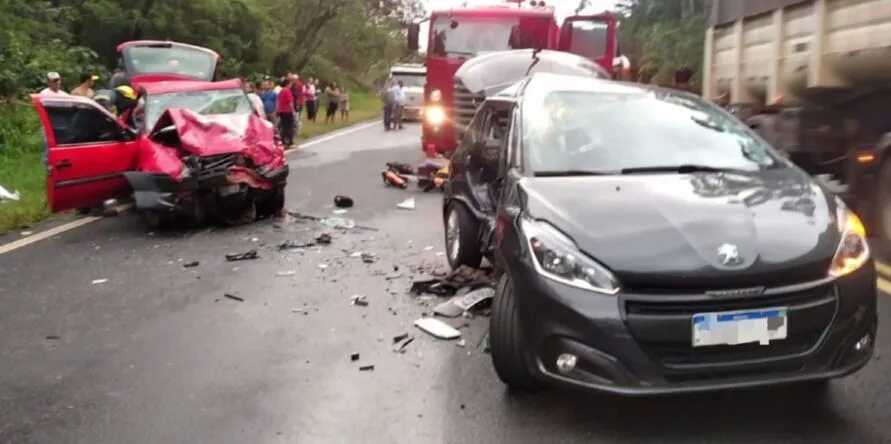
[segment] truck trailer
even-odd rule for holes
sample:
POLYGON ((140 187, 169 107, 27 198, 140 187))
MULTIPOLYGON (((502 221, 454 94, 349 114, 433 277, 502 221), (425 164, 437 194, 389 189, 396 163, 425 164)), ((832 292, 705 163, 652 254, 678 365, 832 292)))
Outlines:
POLYGON ((891 0, 715 0, 712 4, 705 40, 703 96, 726 106, 771 144, 841 197, 867 221, 871 234, 887 248, 891 239, 891 158, 888 154, 891 139, 891 0))

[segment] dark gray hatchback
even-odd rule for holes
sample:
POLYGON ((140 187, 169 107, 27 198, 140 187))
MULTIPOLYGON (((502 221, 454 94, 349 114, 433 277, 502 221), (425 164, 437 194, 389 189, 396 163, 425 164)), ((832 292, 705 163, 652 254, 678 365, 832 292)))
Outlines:
POLYGON ((862 221, 838 199, 726 112, 687 93, 616 82, 537 73, 484 102, 452 158, 451 179, 445 191, 443 215, 448 260, 452 266, 478 266, 485 257, 504 271, 494 302, 490 333, 493 364, 501 380, 512 388, 531 388, 545 383, 631 395, 697 391, 799 382, 823 383, 861 369, 872 357, 876 330, 876 274, 862 221))

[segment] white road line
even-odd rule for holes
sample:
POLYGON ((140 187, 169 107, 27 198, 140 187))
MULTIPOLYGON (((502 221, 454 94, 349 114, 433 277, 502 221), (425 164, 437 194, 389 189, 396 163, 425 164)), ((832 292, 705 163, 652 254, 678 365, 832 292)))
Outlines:
POLYGON ((305 148, 349 134, 380 124, 381 123, 377 121, 361 124, 351 127, 347 127, 342 130, 338 130, 331 134, 315 138, 307 142, 300 145, 296 148, 286 150, 285 153, 290 154, 305 148))
MULTIPOLYGON (((31 235, 6 244, 0 245, 0 255, 10 252, 35 243, 48 238, 54 237, 60 234, 99 220, 103 219, 103 217, 93 216, 88 216, 31 235)), ((286 150, 285 154, 290 154, 305 148, 318 144, 380 124, 378 121, 363 124, 359 124, 336 131, 331 134, 315 138, 301 145, 297 149, 286 150)), ((119 211, 124 211, 133 205, 126 204, 115 208, 119 211)))

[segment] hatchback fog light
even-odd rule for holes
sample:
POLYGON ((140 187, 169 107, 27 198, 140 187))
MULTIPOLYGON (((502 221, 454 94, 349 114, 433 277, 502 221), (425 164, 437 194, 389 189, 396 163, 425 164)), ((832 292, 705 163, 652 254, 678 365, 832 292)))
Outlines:
POLYGON ((563 353, 558 356, 556 362, 556 366, 558 370, 562 373, 567 373, 573 370, 577 364, 577 356, 569 353, 563 353))
POLYGON ((854 347, 856 351, 863 351, 869 349, 871 345, 871 337, 868 333, 861 338, 857 341, 854 347))

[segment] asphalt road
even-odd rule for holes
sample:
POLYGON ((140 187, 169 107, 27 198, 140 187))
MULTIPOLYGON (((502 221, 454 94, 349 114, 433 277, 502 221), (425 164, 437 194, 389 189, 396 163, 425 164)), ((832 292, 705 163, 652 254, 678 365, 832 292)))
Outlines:
POLYGON ((518 397, 506 395, 479 343, 485 332, 486 319, 467 320, 465 348, 413 331, 412 322, 430 308, 406 294, 416 267, 443 267, 439 195, 383 188, 379 173, 385 161, 418 161, 418 129, 386 134, 376 125, 318 143, 294 155, 288 203, 291 210, 322 216, 330 214, 332 196, 341 192, 354 198, 357 206, 344 215, 378 231, 354 230, 344 234, 307 221, 267 222, 236 228, 148 234, 133 214, 100 220, 0 255, 0 443, 171 443, 298 443, 303 444, 532 443, 874 443, 891 442, 891 365, 887 359, 891 329, 891 302, 882 294, 877 357, 860 373, 833 383, 830 400, 815 405, 798 387, 666 398, 624 399, 553 391, 518 397), (334 236, 332 245, 284 254, 275 247, 283 241, 307 241, 325 230, 334 236), (417 336, 403 355, 390 350, 391 337, 408 332, 417 336), (259 260, 226 263, 223 254, 258 249, 259 260), (350 255, 356 251, 376 253, 380 261, 369 265, 350 255), (416 197, 416 210, 399 210, 396 205, 407 197, 416 197), (367 294, 367 307, 350 305, 353 294, 367 294), (359 365, 374 365, 374 371, 359 372, 359 365), (243 302, 224 297, 224 293, 240 296, 243 302), (190 261, 200 261, 196 268, 183 268, 190 261), (350 353, 360 353, 358 362, 351 362, 350 353))

